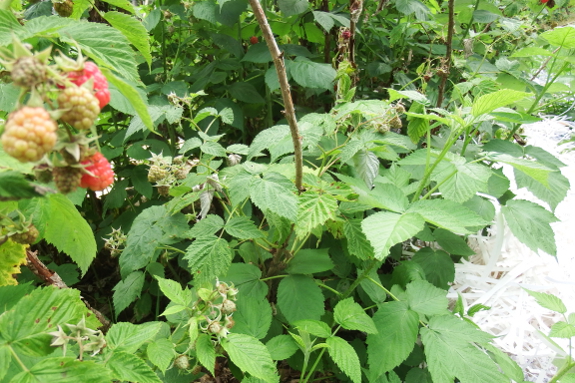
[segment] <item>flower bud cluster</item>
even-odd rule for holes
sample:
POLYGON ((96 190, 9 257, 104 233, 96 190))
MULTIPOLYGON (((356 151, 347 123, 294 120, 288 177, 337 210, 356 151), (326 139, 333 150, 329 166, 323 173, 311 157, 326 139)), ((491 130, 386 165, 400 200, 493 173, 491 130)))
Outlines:
POLYGON ((186 179, 191 169, 198 164, 198 160, 187 160, 182 155, 174 158, 161 155, 154 155, 150 160, 150 166, 148 172, 148 181, 155 184, 160 194, 167 197, 170 187, 179 181, 186 179))
POLYGON ((225 338, 228 334, 235 324, 232 316, 236 309, 235 301, 239 290, 223 282, 216 281, 215 289, 211 290, 207 289, 199 289, 198 293, 201 302, 206 308, 205 323, 199 327, 205 333, 216 335, 218 339, 225 338))
POLYGON ((112 231, 107 239, 104 239, 105 243, 104 247, 109 250, 112 257, 116 257, 120 255, 123 249, 125 248, 127 239, 127 235, 122 232, 121 228, 117 229, 112 228, 112 231))
POLYGON ((70 341, 74 341, 79 347, 79 359, 82 360, 84 352, 92 352, 92 356, 98 354, 102 348, 106 347, 106 341, 103 333, 99 330, 94 330, 87 327, 84 316, 77 325, 66 324, 69 330, 69 334, 64 331, 62 327, 58 324, 58 331, 48 333, 53 336, 53 339, 51 345, 55 347, 62 346, 64 357, 66 354, 66 349, 70 341))

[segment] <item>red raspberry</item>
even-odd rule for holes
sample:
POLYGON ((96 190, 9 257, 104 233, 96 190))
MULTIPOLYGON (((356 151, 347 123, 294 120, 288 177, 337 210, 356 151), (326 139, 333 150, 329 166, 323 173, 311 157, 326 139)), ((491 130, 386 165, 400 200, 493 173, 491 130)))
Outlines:
POLYGON ((252 36, 250 39, 250 43, 253 45, 257 44, 259 41, 258 37, 256 36, 252 36))
POLYGON ((1 141, 4 149, 8 154, 22 162, 34 162, 39 160, 49 151, 53 148, 57 140, 56 130, 58 125, 51 118, 47 111, 41 107, 31 107, 25 106, 9 115, 1 141))
POLYGON ((80 87, 72 85, 63 90, 58 97, 59 107, 61 109, 69 109, 61 116, 61 120, 68 123, 76 128, 80 130, 85 129, 90 129, 100 112, 99 102, 95 96, 90 91, 84 87, 80 87))
POLYGON ((110 93, 108 89, 108 84, 107 80, 95 63, 91 62, 86 62, 84 65, 84 69, 80 71, 68 73, 68 79, 72 81, 76 85, 80 86, 91 78, 93 78, 93 88, 96 97, 99 101, 101 109, 110 102, 110 93))
POLYGON ((351 36, 351 32, 348 30, 344 30, 342 33, 342 37, 344 40, 348 40, 351 36))
POLYGON ((82 164, 87 165, 85 170, 93 174, 84 173, 80 182, 80 186, 84 188, 89 188, 94 191, 99 191, 103 190, 109 186, 114 182, 114 173, 108 160, 100 153, 97 152, 87 160, 82 162, 82 164))
POLYGON ((53 178, 57 188, 61 193, 66 194, 70 193, 76 190, 80 183, 83 173, 81 168, 66 166, 68 167, 55 167, 52 172, 53 178))

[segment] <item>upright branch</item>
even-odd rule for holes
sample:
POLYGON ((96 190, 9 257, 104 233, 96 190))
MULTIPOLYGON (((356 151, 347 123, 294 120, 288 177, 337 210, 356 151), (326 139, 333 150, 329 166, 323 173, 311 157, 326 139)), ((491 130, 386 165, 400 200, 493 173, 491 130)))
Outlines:
POLYGON ((443 101, 445 89, 446 82, 449 75, 451 64, 452 46, 454 27, 454 0, 448 0, 448 10, 449 14, 448 23, 448 31, 446 43, 446 54, 441 70, 441 80, 438 91, 437 107, 441 107, 443 101))
POLYGON ((295 182, 298 191, 302 191, 303 164, 303 160, 301 142, 301 138, 299 133, 295 110, 287 77, 283 54, 280 50, 274 37, 270 26, 264 12, 258 0, 250 0, 250 3, 270 52, 273 59, 278 77, 284 104, 284 112, 290 128, 294 149, 296 173, 295 182))

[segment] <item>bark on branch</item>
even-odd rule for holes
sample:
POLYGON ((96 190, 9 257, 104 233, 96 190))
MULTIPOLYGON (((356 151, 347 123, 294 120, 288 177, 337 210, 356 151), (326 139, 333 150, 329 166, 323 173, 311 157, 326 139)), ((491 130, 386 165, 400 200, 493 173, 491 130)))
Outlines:
POLYGON ((302 141, 299 133, 295 110, 287 77, 285 64, 283 54, 279 48, 264 12, 258 0, 250 0, 250 4, 255 15, 265 40, 274 62, 279 81, 282 96, 284 104, 284 111, 290 130, 294 147, 295 163, 295 184, 298 191, 302 191, 303 161, 301 141, 302 141))

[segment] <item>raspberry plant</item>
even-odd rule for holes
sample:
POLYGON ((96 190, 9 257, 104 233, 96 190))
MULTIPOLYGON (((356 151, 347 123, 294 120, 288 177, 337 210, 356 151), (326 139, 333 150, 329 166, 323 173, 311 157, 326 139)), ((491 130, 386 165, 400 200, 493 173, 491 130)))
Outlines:
POLYGON ((511 231, 532 250, 556 253, 551 225, 556 219, 553 212, 570 187, 560 170, 565 165, 542 149, 522 143, 520 125, 538 120, 537 114, 572 93, 572 27, 553 28, 564 21, 566 0, 500 3, 495 1, 423 3, 417 0, 385 2, 298 1, 260 2, 202 0, 197 2, 131 4, 53 2, 58 17, 43 3, 25 5, 24 14, 16 3, 0 7, 1 62, 0 111, 5 123, 0 154, 0 362, 0 381, 171 382, 230 377, 243 382, 279 382, 281 370, 287 379, 364 382, 521 382, 525 378, 516 364, 471 323, 460 303, 452 311, 446 296, 459 259, 473 254, 465 238, 497 220, 506 220, 511 231), (508 177, 497 167, 511 165, 515 182, 548 204, 549 208, 511 196, 508 177), (34 287, 30 273, 19 271, 25 263, 48 285, 57 277, 73 288, 34 287), (32 232, 31 222, 39 233, 32 247, 14 241, 32 232), (50 147, 36 143, 49 132, 55 136, 50 147), (14 119, 24 110, 34 118, 14 119), (59 48, 38 51, 50 42, 59 48))

